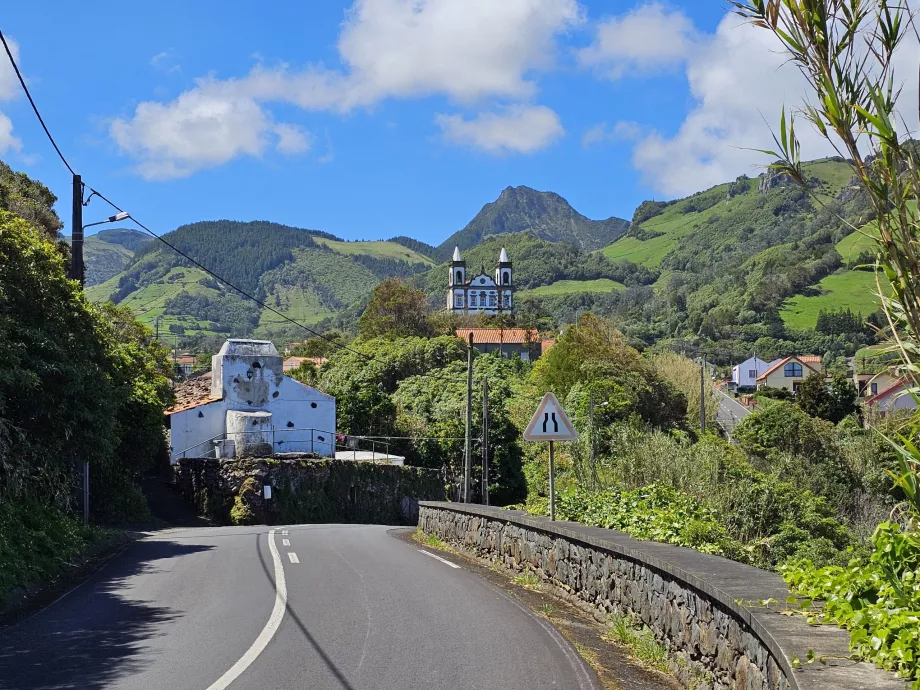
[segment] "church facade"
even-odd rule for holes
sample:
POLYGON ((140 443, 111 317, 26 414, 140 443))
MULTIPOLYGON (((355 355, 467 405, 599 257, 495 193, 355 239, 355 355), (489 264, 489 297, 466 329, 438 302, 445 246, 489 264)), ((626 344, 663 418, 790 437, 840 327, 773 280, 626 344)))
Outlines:
POLYGON ((493 315, 513 313, 513 279, 512 264, 505 248, 501 249, 499 260, 493 276, 488 275, 482 270, 478 275, 468 276, 466 263, 462 258, 458 247, 455 248, 450 266, 450 273, 447 294, 447 309, 460 314, 482 314, 493 315))

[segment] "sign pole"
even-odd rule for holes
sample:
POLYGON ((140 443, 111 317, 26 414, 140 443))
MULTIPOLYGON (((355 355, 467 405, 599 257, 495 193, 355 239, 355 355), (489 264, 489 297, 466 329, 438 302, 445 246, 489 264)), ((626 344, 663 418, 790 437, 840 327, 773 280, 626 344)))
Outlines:
POLYGON ((549 443, 549 482, 550 504, 550 517, 551 521, 555 521, 555 498, 554 475, 554 441, 550 440, 549 443))

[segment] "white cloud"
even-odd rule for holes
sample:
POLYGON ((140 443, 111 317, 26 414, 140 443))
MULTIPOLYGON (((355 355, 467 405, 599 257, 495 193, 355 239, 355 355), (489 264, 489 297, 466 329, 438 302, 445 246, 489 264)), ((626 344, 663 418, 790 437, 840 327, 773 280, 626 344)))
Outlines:
POLYGON ((588 148, 598 144, 607 142, 632 141, 636 140, 640 137, 642 130, 641 125, 635 122, 629 121, 621 121, 616 123, 612 127, 606 122, 602 122, 595 125, 586 130, 582 136, 582 143, 583 147, 588 148))
MULTIPOLYGON (((582 20, 581 9, 576 0, 356 0, 348 13, 337 45, 344 70, 331 70, 317 64, 293 71, 286 65, 271 69, 259 64, 244 77, 220 80, 211 77, 197 81, 196 86, 169 103, 142 102, 130 117, 114 119, 109 131, 121 151, 139 160, 138 169, 147 177, 158 178, 188 175, 197 170, 220 165, 240 155, 261 155, 268 147, 271 134, 294 125, 275 123, 263 105, 272 102, 291 104, 308 111, 346 112, 391 98, 416 98, 440 93, 464 104, 491 98, 525 100, 535 94, 534 72, 551 68, 555 62, 556 36, 582 20)), ((510 133, 506 144, 492 144, 507 150, 529 150, 523 139, 510 133)), ((279 150, 291 153, 291 139, 281 136, 279 150)), ((548 124, 546 113, 534 107, 532 115, 548 124)), ((485 114, 479 128, 495 116, 485 114)), ((307 150, 302 139, 294 146, 307 150)), ((496 132, 501 129, 496 121, 491 128, 496 132)), ((554 112, 552 121, 561 130, 554 112)))
POLYGON ((22 144, 21 140, 14 136, 12 132, 13 128, 11 120, 4 114, 0 111, 0 155, 9 151, 21 152, 22 148, 22 144))
MULTIPOLYGON (((691 96, 695 102, 674 134, 649 130, 637 143, 633 152, 633 163, 650 186, 667 195, 681 196, 727 181, 743 173, 756 173, 769 162, 764 155, 752 149, 775 149, 770 130, 778 126, 781 108, 786 105, 787 114, 801 106, 806 95, 806 82, 794 65, 788 64, 779 42, 768 31, 745 24, 736 15, 726 15, 713 35, 699 37, 696 48, 685 57, 685 69, 691 96)), ((913 78, 920 53, 915 43, 903 45, 895 60, 904 67, 894 73, 907 80, 901 102, 907 104, 917 103, 917 86, 913 78)), ((797 128, 804 159, 833 155, 836 151, 802 119, 797 128)), ((917 118, 915 113, 909 117, 909 127, 916 128, 917 118)))
POLYGON ((297 125, 285 124, 274 125, 273 132, 279 138, 276 147, 278 151, 284 154, 291 155, 308 152, 312 147, 313 137, 297 125))
POLYGON ((466 119, 459 115, 438 115, 436 120, 447 140, 455 144, 472 146, 490 153, 516 153, 529 154, 546 147, 565 133, 557 113, 544 106, 532 106, 518 105, 507 107, 495 112, 481 114, 473 119, 466 119))
POLYGON ((582 65, 596 69, 607 77, 617 79, 629 74, 642 75, 678 66, 694 49, 698 36, 692 22, 681 11, 669 10, 656 2, 638 7, 622 16, 609 18, 597 26, 595 40, 589 47, 579 51, 579 59, 582 65))
MULTIPOLYGON (((19 81, 8 58, 3 50, 0 54, 0 101, 8 101, 18 98, 21 94, 19 81)), ((20 152, 22 148, 22 143, 20 139, 13 135, 13 126, 11 120, 4 113, 0 111, 0 155, 12 151, 20 152)), ((19 45, 10 38, 6 37, 11 52, 18 65, 19 63, 19 45)))

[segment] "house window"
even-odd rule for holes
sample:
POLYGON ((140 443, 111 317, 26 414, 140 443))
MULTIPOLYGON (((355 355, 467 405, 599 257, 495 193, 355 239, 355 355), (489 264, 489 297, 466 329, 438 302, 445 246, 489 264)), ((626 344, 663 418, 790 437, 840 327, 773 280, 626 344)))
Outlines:
POLYGON ((490 307, 496 307, 497 305, 497 298, 496 294, 492 293, 490 293, 488 298, 490 307))
POLYGON ((748 378, 756 378, 757 376, 757 371, 755 370, 749 370, 748 378))
POLYGON ((878 394, 878 384, 876 383, 872 383, 870 387, 871 389, 871 395, 874 396, 878 394))
POLYGON ((471 293, 469 299, 469 303, 471 307, 476 307, 477 305, 477 298, 476 293, 471 293))
POLYGON ((786 378, 793 377, 802 377, 803 373, 802 366, 799 362, 790 362, 785 365, 784 370, 784 374, 786 378))
POLYGON ((459 308, 463 308, 463 296, 462 294, 458 294, 456 295, 455 296, 455 306, 459 308))

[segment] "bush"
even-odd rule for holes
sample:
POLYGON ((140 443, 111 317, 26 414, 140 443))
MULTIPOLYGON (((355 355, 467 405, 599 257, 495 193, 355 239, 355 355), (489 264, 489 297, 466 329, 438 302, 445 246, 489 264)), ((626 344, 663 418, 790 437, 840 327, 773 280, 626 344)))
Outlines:
POLYGON ((234 504, 230 513, 230 518, 233 525, 251 525, 259 523, 258 514, 261 511, 258 504, 261 500, 261 488, 255 478, 249 477, 242 482, 238 493, 234 500, 234 504))

